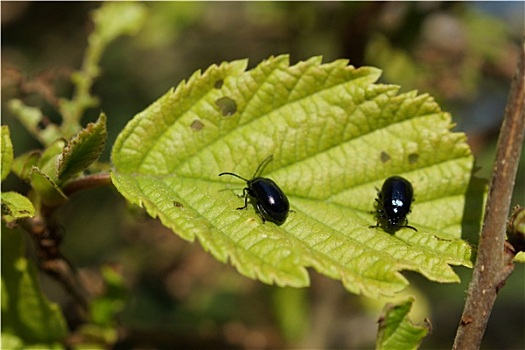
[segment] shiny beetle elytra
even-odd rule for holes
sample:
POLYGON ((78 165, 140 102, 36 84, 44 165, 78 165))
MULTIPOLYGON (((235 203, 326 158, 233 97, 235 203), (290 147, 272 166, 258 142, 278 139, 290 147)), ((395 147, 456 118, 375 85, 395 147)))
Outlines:
POLYGON ((218 176, 229 175, 245 180, 247 185, 243 190, 243 194, 245 201, 244 206, 236 209, 241 210, 246 209, 249 196, 254 203, 257 211, 263 222, 268 221, 273 222, 278 225, 282 225, 287 219, 290 209, 288 198, 274 181, 268 178, 258 176, 263 169, 272 158, 272 154, 259 165, 252 178, 248 180, 236 174, 228 172, 223 172, 218 176))

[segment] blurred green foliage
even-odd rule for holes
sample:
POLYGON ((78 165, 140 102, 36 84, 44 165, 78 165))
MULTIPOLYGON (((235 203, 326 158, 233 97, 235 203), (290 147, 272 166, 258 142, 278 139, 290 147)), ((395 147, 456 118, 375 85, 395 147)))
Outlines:
MULTIPOLYGON (((108 145, 113 145, 116 136, 130 118, 194 71, 222 61, 248 57, 252 65, 271 55, 290 53, 293 62, 322 53, 325 62, 348 57, 353 65, 377 65, 384 70, 384 79, 410 89, 418 88, 437 97, 439 103, 450 110, 459 128, 467 133, 480 167, 479 176, 488 177, 491 171, 496 137, 515 64, 516 43, 521 35, 524 3, 498 3, 498 8, 510 8, 518 23, 497 21, 474 9, 476 3, 400 2, 257 2, 225 3, 155 2, 143 4, 148 14, 142 30, 133 38, 122 38, 111 44, 101 59, 101 72, 90 93, 99 100, 99 105, 85 110, 79 122, 83 125, 96 120, 102 109, 108 116, 108 145)), ((311 347, 365 348, 374 346, 377 313, 369 312, 360 299, 345 293, 341 287, 322 277, 312 275, 312 287, 294 296, 243 278, 230 267, 216 262, 197 245, 188 245, 154 221, 129 208, 112 189, 102 188, 75 195, 59 209, 58 218, 66 233, 62 250, 81 271, 93 276, 90 285, 114 286, 97 292, 102 301, 93 310, 101 326, 94 331, 96 344, 115 342, 114 328, 123 326, 127 331, 123 347, 166 347, 176 344, 189 348, 266 348, 307 344, 311 347), (114 282, 99 269, 109 262, 120 277, 114 282), (115 313, 117 325, 108 323, 115 313)), ((60 121, 58 98, 71 96, 73 88, 69 81, 70 74, 81 67, 92 25, 90 14, 100 3, 2 2, 2 124, 9 124, 16 157, 41 146, 6 109, 5 102, 14 97, 43 111, 43 124, 60 121)), ((423 341, 424 348, 450 348, 462 308, 470 271, 458 268, 463 283, 451 286, 431 283, 410 272, 405 274, 429 301, 434 332, 423 341)), ((500 293, 484 339, 484 347, 503 349, 523 348, 524 314, 515 311, 524 309, 524 267, 519 265, 500 293)), ((516 184, 514 203, 522 203, 525 180, 522 160, 516 184)), ((10 174, 2 185, 4 190, 27 191, 27 185, 10 174)), ((66 310, 69 300, 51 286, 44 285, 45 291, 66 310)), ((108 161, 111 147, 107 147, 102 159, 108 161)))

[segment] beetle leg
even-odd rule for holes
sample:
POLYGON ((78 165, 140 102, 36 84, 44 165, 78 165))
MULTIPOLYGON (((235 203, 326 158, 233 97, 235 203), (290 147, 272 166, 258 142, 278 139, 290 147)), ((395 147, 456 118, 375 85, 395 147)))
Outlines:
POLYGON ((417 232, 417 228, 413 227, 408 224, 408 220, 406 217, 405 220, 403 222, 403 226, 399 227, 401 228, 402 227, 406 227, 410 228, 415 231, 417 232))
POLYGON ((243 189, 243 194, 245 201, 244 206, 242 207, 237 208, 237 210, 242 210, 247 208, 247 201, 248 197, 246 192, 247 192, 248 189, 246 188, 243 189))
POLYGON ((417 232, 418 230, 415 228, 409 225, 408 226, 408 221, 405 217, 404 224, 404 225, 400 227, 404 227, 409 228, 417 232))

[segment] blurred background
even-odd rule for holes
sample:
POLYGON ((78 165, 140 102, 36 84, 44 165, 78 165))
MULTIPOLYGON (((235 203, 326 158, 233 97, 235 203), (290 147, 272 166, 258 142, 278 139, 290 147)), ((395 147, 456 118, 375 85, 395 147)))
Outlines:
MULTIPOLYGON (((372 65, 383 69, 382 82, 400 85, 403 91, 416 90, 433 95, 443 109, 451 113, 457 131, 465 132, 476 158, 479 177, 488 179, 491 174, 497 137, 524 27, 525 2, 152 2, 146 4, 149 19, 137 36, 120 38, 109 46, 101 61, 102 73, 94 85, 93 94, 100 99, 100 106, 87 112, 82 124, 97 120, 100 111, 107 113, 109 138, 102 160, 108 163, 111 148, 117 135, 131 118, 195 71, 225 61, 248 58, 250 69, 269 56, 289 53, 291 64, 321 54, 324 62, 346 57, 353 66, 372 65)), ((59 211, 59 219, 64 228, 63 252, 78 269, 98 301, 110 300, 112 306, 100 306, 101 313, 115 313, 118 323, 106 325, 117 331, 119 340, 105 339, 107 347, 122 348, 247 348, 373 348, 382 304, 350 294, 338 283, 311 271, 312 287, 307 289, 280 288, 264 285, 241 276, 230 266, 217 262, 197 244, 187 243, 137 209, 129 207, 113 188, 99 188, 74 195, 59 211), (116 279, 113 289, 107 287, 108 274, 116 279)), ((40 146, 5 107, 6 101, 15 97, 42 109, 50 120, 60 122, 55 106, 57 97, 70 97, 72 92, 69 75, 80 67, 92 24, 89 13, 101 5, 97 2, 1 2, 2 124, 10 126, 16 156, 40 146)), ((451 348, 472 272, 467 269, 455 268, 462 279, 462 284, 444 285, 430 282, 415 273, 403 273, 411 282, 410 294, 416 296, 414 319, 420 322, 428 316, 433 326, 432 333, 422 342, 422 349, 451 348)), ((525 268, 518 265, 497 299, 482 345, 483 349, 525 349, 525 268)), ((71 299, 55 282, 43 276, 42 281, 46 294, 61 304, 67 314, 71 299)), ((523 153, 512 204, 525 204, 525 171, 523 153)), ((11 175, 2 186, 25 193, 27 186, 11 175)), ((74 317, 69 317, 71 327, 76 327, 74 317)), ((103 342, 101 334, 94 334, 95 339, 103 342)))

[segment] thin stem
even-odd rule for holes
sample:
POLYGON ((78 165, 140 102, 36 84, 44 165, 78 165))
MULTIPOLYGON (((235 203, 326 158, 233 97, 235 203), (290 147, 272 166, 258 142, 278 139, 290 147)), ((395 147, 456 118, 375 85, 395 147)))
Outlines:
POLYGON ((54 208, 43 207, 40 215, 21 221, 22 226, 34 241, 35 245, 39 268, 60 283, 64 288, 75 300, 80 312, 80 316, 84 319, 87 315, 88 309, 88 300, 84 288, 78 279, 75 269, 63 255, 60 250, 60 246, 62 239, 62 230, 52 217, 54 208))
POLYGON ((66 196, 70 196, 72 194, 81 190, 106 186, 111 184, 111 179, 109 173, 96 173, 98 174, 89 175, 76 179, 70 181, 65 184, 62 190, 66 196))
POLYGON ((525 35, 521 45, 516 73, 512 84, 498 141, 496 157, 485 212, 485 217, 480 239, 477 258, 474 268, 472 280, 469 287, 467 298, 454 343, 453 349, 479 349, 484 332, 498 292, 513 269, 512 260, 513 252, 505 248, 505 241, 506 221, 509 214, 510 203, 525 133, 525 35))

